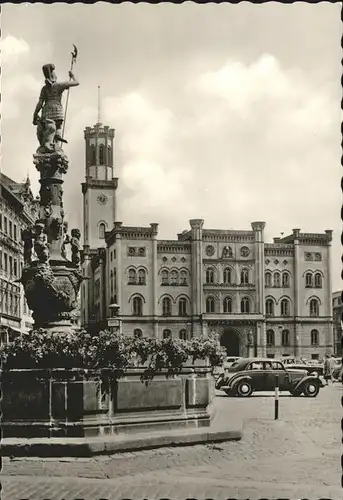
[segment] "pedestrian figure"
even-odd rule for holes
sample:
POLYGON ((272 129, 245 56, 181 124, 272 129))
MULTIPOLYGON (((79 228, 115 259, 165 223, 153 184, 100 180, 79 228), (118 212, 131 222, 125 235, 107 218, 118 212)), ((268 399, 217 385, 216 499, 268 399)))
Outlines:
POLYGON ((325 358, 323 368, 323 374, 326 385, 329 385, 329 380, 332 380, 332 373, 330 357, 327 353, 325 356, 325 358))

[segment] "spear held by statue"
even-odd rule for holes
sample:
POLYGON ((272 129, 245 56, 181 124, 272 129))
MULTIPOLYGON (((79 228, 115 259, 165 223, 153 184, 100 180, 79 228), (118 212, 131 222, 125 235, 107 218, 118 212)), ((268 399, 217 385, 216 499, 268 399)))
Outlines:
POLYGON ((64 138, 64 132, 70 87, 78 86, 79 84, 72 72, 73 66, 77 56, 77 49, 75 45, 72 54, 72 59, 69 74, 69 81, 65 82, 58 82, 54 64, 47 64, 42 67, 45 78, 45 84, 42 89, 40 95, 39 100, 35 109, 33 119, 33 124, 37 126, 37 135, 40 145, 37 152, 44 153, 55 151, 58 147, 58 142, 67 142, 64 138), (62 101, 62 95, 65 90, 68 90, 65 113, 63 110, 62 101), (41 116, 38 115, 41 110, 41 116))

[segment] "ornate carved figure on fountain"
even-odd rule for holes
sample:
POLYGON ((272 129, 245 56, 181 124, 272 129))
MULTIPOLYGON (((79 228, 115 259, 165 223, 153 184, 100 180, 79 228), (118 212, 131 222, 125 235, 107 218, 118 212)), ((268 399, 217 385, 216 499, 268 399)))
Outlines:
POLYGON ((64 259, 67 259, 66 248, 71 242, 71 240, 68 234, 68 223, 66 222, 64 222, 63 227, 63 232, 64 236, 62 245, 61 250, 61 254, 64 259))
POLYGON ((79 229, 72 229, 71 232, 71 243, 72 261, 77 267, 80 263, 80 242, 81 234, 79 229))
POLYGON ((33 115, 33 124, 37 126, 37 135, 40 145, 36 153, 50 153, 55 151, 60 147, 55 143, 62 142, 66 142, 62 136, 62 128, 64 117, 64 112, 61 100, 63 92, 71 87, 79 85, 72 72, 69 72, 70 81, 66 82, 58 82, 54 64, 47 64, 42 67, 45 78, 45 84, 41 90, 40 96, 33 115), (41 116, 38 115, 41 110, 41 116))
POLYGON ((24 265, 30 265, 32 261, 33 239, 35 235, 35 234, 32 227, 30 228, 23 229, 21 234, 22 240, 24 243, 24 265))
POLYGON ((34 249, 37 256, 39 262, 45 264, 49 262, 50 255, 47 236, 45 232, 45 224, 42 222, 37 222, 35 225, 35 234, 34 249))

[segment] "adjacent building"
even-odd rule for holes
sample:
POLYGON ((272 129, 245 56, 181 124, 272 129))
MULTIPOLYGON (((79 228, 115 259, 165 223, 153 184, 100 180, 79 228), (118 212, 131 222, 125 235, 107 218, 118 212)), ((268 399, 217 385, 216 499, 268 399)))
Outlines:
POLYGON ((331 229, 314 235, 295 228, 289 236, 274 239, 271 244, 264 241, 265 222, 252 222, 250 228, 245 230, 206 229, 203 219, 192 219, 188 230, 183 231, 175 240, 158 239, 158 224, 152 223, 146 227, 132 227, 116 221, 116 191, 119 180, 115 177, 113 152, 114 130, 99 123, 92 127, 87 127, 85 131, 86 157, 86 179, 82 185, 84 224, 83 270, 85 278, 81 291, 81 321, 83 326, 94 331, 106 327, 112 304, 119 304, 123 333, 137 336, 186 338, 214 331, 218 333, 229 355, 247 355, 248 351, 260 356, 276 357, 282 355, 293 355, 316 359, 333 352, 333 321, 332 316, 330 255, 332 235, 331 229))
POLYGON ((33 321, 25 299, 23 288, 18 281, 23 267, 23 245, 21 241, 21 230, 33 225, 38 213, 38 201, 34 199, 28 178, 24 183, 17 183, 2 173, 0 173, 0 337, 1 343, 7 342, 17 335, 28 332, 32 329, 33 321))
POLYGON ((332 298, 333 310, 333 327, 334 349, 334 354, 337 356, 342 356, 342 327, 343 309, 342 296, 342 292, 338 291, 333 294, 332 298))

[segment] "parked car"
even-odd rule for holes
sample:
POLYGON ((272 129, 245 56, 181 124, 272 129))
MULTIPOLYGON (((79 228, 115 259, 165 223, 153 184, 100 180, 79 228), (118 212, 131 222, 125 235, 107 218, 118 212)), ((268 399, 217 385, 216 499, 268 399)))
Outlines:
POLYGON ((275 390, 277 380, 281 391, 288 391, 294 396, 299 396, 302 394, 307 397, 315 397, 318 395, 320 388, 324 386, 318 376, 309 375, 305 369, 298 369, 286 367, 281 361, 262 358, 242 358, 232 364, 230 368, 226 369, 224 373, 220 375, 215 384, 215 388, 222 390, 228 395, 244 397, 249 397, 256 391, 270 391, 275 390))
POLYGON ((303 358, 298 359, 293 357, 284 357, 280 359, 286 367, 290 367, 296 369, 304 369, 310 374, 316 374, 319 376, 323 376, 323 364, 315 360, 310 361, 303 358))

